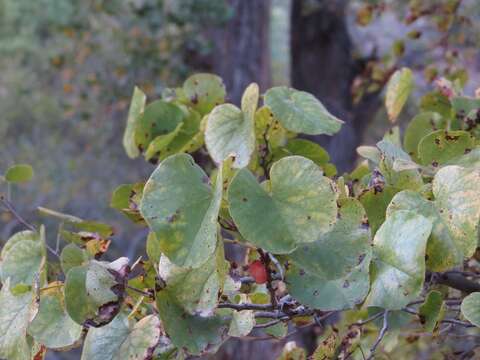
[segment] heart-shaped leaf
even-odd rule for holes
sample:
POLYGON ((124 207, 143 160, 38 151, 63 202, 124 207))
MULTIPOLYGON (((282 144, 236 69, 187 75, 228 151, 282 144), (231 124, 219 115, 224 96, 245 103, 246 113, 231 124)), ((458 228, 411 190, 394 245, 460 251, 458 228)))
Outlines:
POLYGON ((175 265, 183 267, 197 267, 204 263, 215 250, 217 239, 217 219, 222 197, 222 171, 218 172, 215 189, 211 189, 208 177, 202 169, 194 163, 193 158, 186 154, 178 154, 165 159, 152 174, 145 186, 140 207, 140 212, 156 236, 162 251, 175 265))
POLYGON ((40 296, 40 302, 38 312, 28 328, 28 333, 38 342, 50 349, 67 349, 79 342, 82 332, 82 327, 71 319, 66 311, 64 301, 63 286, 59 283, 52 283, 47 285, 47 290, 42 289, 40 296))
POLYGON ((331 114, 317 98, 311 94, 306 92, 296 90, 288 87, 281 86, 279 87, 274 87, 267 91, 264 97, 265 105, 270 108, 274 115, 286 129, 294 132, 315 135, 323 134, 332 135, 339 131, 343 122, 331 114))
POLYGON ((375 235, 373 250, 373 259, 371 271, 371 290, 366 300, 367 305, 393 310, 399 310, 417 297, 422 289, 425 275, 425 252, 426 244, 432 228, 431 221, 413 211, 396 211, 386 219, 375 235))
POLYGON ((318 239, 311 243, 303 244, 288 256, 289 261, 293 262, 296 266, 302 269, 306 272, 325 280, 332 280, 340 278, 346 275, 352 271, 354 267, 361 263, 370 250, 370 233, 365 212, 361 204, 356 200, 352 198, 347 198, 339 201, 340 209, 338 215, 339 218, 331 230, 326 233, 321 235, 318 239))
POLYGON ((232 155, 234 158, 233 167, 240 168, 247 166, 255 147, 254 117, 258 102, 259 94, 259 89, 257 83, 252 83, 245 91, 242 98, 242 110, 231 104, 225 104, 215 107, 209 115, 205 135, 205 140, 208 151, 215 162, 220 163, 232 155))
POLYGON ((163 335, 160 322, 157 316, 153 315, 149 315, 136 322, 128 318, 126 314, 120 313, 112 322, 105 326, 98 328, 90 328, 86 337, 81 358, 81 360, 120 360, 127 359, 144 360, 151 359, 155 348, 163 335))
POLYGON ((323 176, 321 170, 311 160, 297 156, 289 156, 278 161, 271 167, 269 187, 260 185, 252 174, 246 169, 240 170, 233 179, 228 190, 228 196, 230 207, 230 212, 243 237, 248 241, 268 251, 279 254, 292 252, 299 244, 316 241, 319 235, 330 230, 335 222, 337 211, 336 200, 337 196, 332 181, 323 176))

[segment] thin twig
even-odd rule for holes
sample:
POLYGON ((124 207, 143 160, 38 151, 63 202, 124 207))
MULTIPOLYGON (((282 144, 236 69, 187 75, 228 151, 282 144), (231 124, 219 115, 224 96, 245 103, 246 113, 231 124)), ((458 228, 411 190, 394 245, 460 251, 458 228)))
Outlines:
POLYGON ((254 325, 254 329, 266 328, 277 324, 283 321, 280 319, 275 319, 277 320, 273 320, 266 323, 254 325))
POLYGON ((377 338, 370 350, 370 354, 367 360, 373 359, 374 355, 375 352, 378 346, 381 342, 385 335, 388 329, 388 315, 389 311, 387 310, 386 309, 383 313, 383 325, 377 338))
POLYGON ((125 286, 129 289, 149 298, 153 298, 153 294, 142 290, 131 286, 129 285, 125 286))
POLYGON ((0 201, 7 210, 22 224, 30 230, 36 232, 37 230, 33 225, 24 220, 22 216, 16 211, 14 207, 8 199, 6 199, 2 196, 0 196, 0 201))
POLYGON ((362 321, 358 321, 354 324, 358 326, 362 326, 381 317, 384 314, 381 312, 379 312, 374 315, 362 321))
POLYGON ((238 311, 249 310, 265 311, 269 310, 273 310, 273 308, 271 304, 254 304, 244 303, 240 304, 228 303, 221 303, 217 306, 220 308, 228 308, 233 309, 238 311))

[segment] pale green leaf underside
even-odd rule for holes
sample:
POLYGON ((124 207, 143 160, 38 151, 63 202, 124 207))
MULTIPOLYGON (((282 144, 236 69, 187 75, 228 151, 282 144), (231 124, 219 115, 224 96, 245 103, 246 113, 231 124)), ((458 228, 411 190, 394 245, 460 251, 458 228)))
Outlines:
POLYGON ((139 116, 144 110, 146 102, 146 96, 140 88, 135 87, 133 93, 129 110, 128 115, 126 127, 124 134, 123 141, 123 145, 127 154, 130 158, 134 158, 138 156, 140 152, 135 142, 135 129, 137 122, 139 116))
POLYGON ((422 289, 425 273, 425 252, 426 244, 432 228, 431 221, 413 211, 396 211, 386 219, 375 235, 373 251, 373 262, 371 278, 371 290, 366 300, 367 306, 374 306, 392 310, 400 309, 416 298, 422 289))
POLYGON ((128 319, 126 314, 120 313, 112 322, 105 326, 98 328, 90 328, 86 337, 81 358, 83 360, 122 360, 126 359, 139 360, 149 359, 160 339, 161 333, 161 325, 157 316, 153 315, 149 315, 136 322, 128 319))
POLYGON ((156 236, 162 252, 177 266, 192 267, 197 267, 204 263, 215 250, 217 238, 217 219, 221 201, 222 191, 222 178, 221 171, 219 171, 215 189, 211 189, 208 177, 200 167, 194 163, 193 158, 186 154, 178 154, 169 157, 162 162, 152 174, 145 186, 140 207, 140 212, 156 236))
POLYGON ((441 217, 452 235, 457 241, 458 245, 463 252, 464 257, 469 257, 473 255, 477 246, 480 216, 480 169, 468 169, 457 166, 446 166, 438 171, 434 178, 432 191, 435 197, 435 201, 441 217))
POLYGON ((63 294, 61 287, 41 295, 39 308, 38 312, 28 328, 28 333, 38 342, 51 349, 58 349, 67 348, 78 342, 81 336, 82 330, 82 326, 74 322, 67 313, 65 308, 63 294))
POLYGON ((0 279, 3 284, 9 278, 12 287, 20 283, 28 285, 33 285, 34 280, 41 270, 45 260, 45 253, 44 244, 39 233, 30 231, 23 231, 12 236, 2 249, 0 261, 0 279))
POLYGON ((464 317, 473 324, 478 327, 480 327, 480 292, 476 292, 469 295, 463 299, 461 306, 461 311, 464 317))
POLYGON ((27 292, 15 297, 10 291, 10 285, 8 280, 0 291, 0 358, 11 360, 23 360, 31 358, 31 348, 27 341, 27 329, 28 323, 35 309, 34 297, 32 292, 27 292))
POLYGON ((267 192, 257 181, 255 177, 246 169, 242 169, 236 174, 229 187, 228 196, 230 207, 230 212, 242 235, 246 240, 268 251, 275 253, 289 253, 302 243, 314 242, 320 235, 330 230, 336 220, 337 209, 336 204, 336 193, 333 188, 333 183, 327 178, 323 176, 321 170, 311 160, 298 156, 290 156, 277 161, 272 167, 270 173, 270 182, 271 192, 267 192))
POLYGON ((385 100, 385 104, 387 111, 389 117, 392 122, 396 120, 407 100, 410 93, 413 88, 413 81, 414 83, 413 75, 410 69, 406 68, 401 68, 403 69, 398 70, 393 74, 388 82, 387 87, 385 100))
POLYGON ((267 91, 264 97, 265 105, 269 107, 274 115, 286 129, 299 133, 303 133, 313 135, 323 134, 332 135, 339 131, 343 122, 331 114, 315 96, 306 92, 296 90, 292 88, 282 86, 280 87, 274 87, 267 91))
POLYGON ((205 140, 208 151, 215 162, 219 163, 231 156, 234 156, 233 167, 238 168, 242 168, 248 165, 251 156, 255 149, 254 117, 257 106, 259 94, 259 89, 257 84, 253 83, 246 89, 242 99, 242 110, 231 104, 225 104, 215 107, 209 115, 205 135, 205 140))

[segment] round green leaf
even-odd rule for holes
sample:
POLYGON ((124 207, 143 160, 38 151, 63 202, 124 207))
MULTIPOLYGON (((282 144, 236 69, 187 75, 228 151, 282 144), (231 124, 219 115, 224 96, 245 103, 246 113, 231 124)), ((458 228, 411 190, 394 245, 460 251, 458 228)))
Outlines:
POLYGON ((3 285, 0 291, 0 358, 11 360, 20 360, 31 359, 31 346, 28 341, 27 334, 27 329, 30 319, 36 310, 36 303, 32 292, 25 292, 16 296, 11 293, 8 279, 3 285))
POLYGON ((471 150, 475 145, 475 138, 465 131, 454 131, 438 130, 423 137, 418 146, 418 152, 422 165, 430 165, 437 166, 462 155, 471 150))
POLYGON ((135 130, 135 141, 136 145, 141 151, 145 151, 153 140, 158 136, 165 135, 174 131, 184 118, 184 114, 180 107, 174 104, 166 102, 162 100, 156 100, 145 107, 144 112, 140 114, 135 130))
POLYGON ((44 241, 39 233, 31 231, 23 231, 12 236, 5 245, 1 252, 0 263, 0 280, 4 283, 9 277, 12 287, 21 283, 28 285, 33 285, 34 279, 40 272, 45 262, 45 254, 44 241))
POLYGON ((432 228, 431 221, 413 211, 396 211, 386 219, 375 235, 373 250, 373 258, 371 270, 371 290, 366 300, 366 305, 392 310, 399 310, 417 297, 422 289, 425 275, 425 252, 426 244, 432 228))
POLYGON ((89 261, 90 257, 87 252, 76 245, 72 243, 66 245, 62 250, 60 256, 60 260, 63 273, 67 274, 70 269, 77 266, 81 266, 85 264, 85 263, 89 261))
POLYGON ((140 212, 156 236, 160 244, 160 249, 176 266, 197 267, 204 263, 215 250, 217 239, 217 220, 222 194, 222 171, 218 172, 215 189, 212 190, 209 184, 209 178, 199 166, 195 164, 192 157, 186 154, 178 154, 165 159, 152 174, 145 186, 140 207, 140 212))
POLYGON ((339 131, 343 122, 331 114, 317 98, 311 94, 306 92, 296 90, 288 87, 281 86, 279 87, 274 87, 267 91, 264 97, 265 105, 269 107, 274 115, 286 129, 294 132, 315 135, 323 134, 332 135, 339 131))
POLYGON ((138 121, 140 115, 144 110, 146 102, 146 96, 142 90, 135 86, 133 93, 129 110, 128 115, 126 127, 124 134, 123 141, 123 145, 127 154, 131 158, 136 158, 140 153, 135 141, 135 131, 138 121))
POLYGON ((351 198, 347 198, 338 202, 340 207, 337 221, 330 231, 321 235, 315 242, 303 244, 288 256, 288 259, 300 268, 309 273, 325 280, 332 280, 342 277, 351 272, 353 268, 363 261, 370 249, 370 233, 364 209, 358 200, 351 198))
POLYGON ((461 306, 461 311, 464 317, 473 324, 478 327, 480 327, 480 292, 476 292, 469 295, 463 299, 461 306))
POLYGON ((232 104, 225 104, 215 107, 209 115, 205 135, 205 140, 207 148, 211 156, 216 163, 220 163, 232 155, 234 158, 233 167, 240 168, 247 166, 250 161, 250 157, 255 149, 254 117, 258 102, 259 94, 259 89, 257 83, 252 83, 245 91, 242 98, 242 111, 232 104))
POLYGON ((311 160, 317 164, 317 165, 321 166, 329 162, 330 158, 329 154, 326 150, 316 143, 305 139, 296 138, 288 141, 286 148, 291 155, 295 155, 302 156, 311 160))
POLYGON ((316 241, 319 235, 330 230, 335 222, 337 211, 336 200, 337 196, 332 181, 323 176, 321 170, 311 160, 297 156, 289 156, 278 161, 271 167, 270 176, 270 191, 260 185, 252 174, 246 169, 240 170, 232 180, 228 192, 230 212, 242 236, 248 241, 268 251, 275 253, 288 253, 295 249, 299 244, 316 241))
POLYGON ((5 174, 5 180, 12 183, 20 183, 27 182, 31 180, 34 174, 33 168, 30 165, 26 164, 18 164, 12 166, 8 168, 5 174))
POLYGON ((137 322, 129 319, 126 314, 120 313, 112 322, 105 326, 98 328, 90 328, 86 337, 81 358, 83 360, 122 360, 126 359, 139 360, 151 359, 155 348, 161 339, 162 333, 160 322, 156 315, 148 315, 137 322))
POLYGON ((185 95, 191 106, 203 116, 208 113, 217 105, 224 103, 226 94, 225 86, 221 78, 215 75, 206 73, 200 73, 191 76, 183 83, 183 90, 185 95))
POLYGON ((456 166, 446 166, 438 171, 434 178, 432 190, 435 198, 435 202, 441 217, 448 228, 452 236, 457 240, 457 244, 463 252, 464 257, 468 258, 472 256, 477 246, 480 216, 480 169, 469 169, 456 166))
POLYGON ((359 263, 346 275, 330 280, 306 271, 302 268, 292 263, 288 268, 286 276, 288 290, 293 297, 303 304, 324 311, 332 311, 349 309, 362 302, 368 294, 369 286, 369 266, 371 259, 371 251, 367 251, 366 255, 358 259, 359 263))
POLYGON ((413 88, 414 82, 413 74, 411 70, 407 68, 403 68, 396 71, 391 77, 388 82, 386 91, 385 104, 390 121, 394 122, 400 113, 407 100, 410 93, 413 88))
POLYGON ((80 339, 82 332, 82 326, 73 321, 67 313, 65 308, 62 288, 54 283, 48 286, 57 286, 53 289, 47 290, 41 293, 40 298, 39 310, 35 317, 28 327, 28 333, 38 342, 51 349, 66 349, 76 344, 80 339))
POLYGON ((414 159, 418 159, 418 145, 423 137, 429 134, 434 131, 445 128, 445 122, 439 114, 432 112, 424 112, 415 116, 410 122, 407 127, 405 131, 404 140, 404 148, 407 153, 414 159))

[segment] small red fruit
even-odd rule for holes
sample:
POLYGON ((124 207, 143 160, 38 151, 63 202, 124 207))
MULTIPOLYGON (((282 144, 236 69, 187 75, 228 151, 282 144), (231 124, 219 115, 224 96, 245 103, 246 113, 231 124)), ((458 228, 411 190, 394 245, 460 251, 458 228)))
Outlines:
POLYGON ((249 266, 249 271, 250 275, 254 278, 256 283, 258 284, 262 284, 267 282, 267 271, 264 264, 259 260, 254 260, 249 266))

